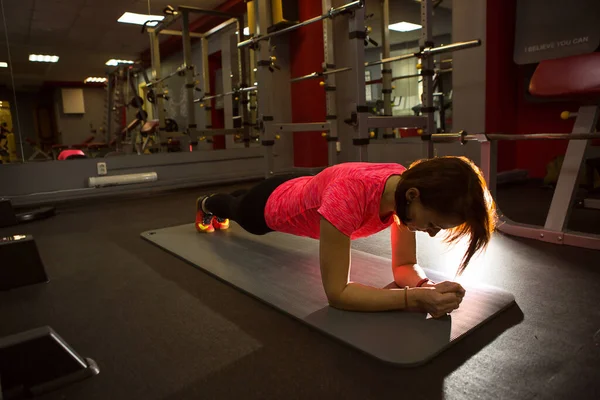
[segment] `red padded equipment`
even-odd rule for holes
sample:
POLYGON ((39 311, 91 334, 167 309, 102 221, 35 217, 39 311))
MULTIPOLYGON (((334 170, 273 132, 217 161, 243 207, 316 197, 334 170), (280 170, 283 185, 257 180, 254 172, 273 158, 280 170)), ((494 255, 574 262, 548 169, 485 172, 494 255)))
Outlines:
POLYGON ((547 60, 540 62, 533 75, 529 86, 529 90, 532 95, 540 97, 566 97, 570 98, 579 97, 587 98, 600 97, 600 52, 590 53, 557 59, 547 60))

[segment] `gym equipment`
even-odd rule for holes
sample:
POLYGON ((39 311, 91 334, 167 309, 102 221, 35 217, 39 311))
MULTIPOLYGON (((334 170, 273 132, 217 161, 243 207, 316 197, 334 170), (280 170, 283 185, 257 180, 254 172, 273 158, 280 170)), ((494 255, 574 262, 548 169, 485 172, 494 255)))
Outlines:
POLYGON ((17 161, 17 153, 15 137, 14 133, 8 131, 0 132, 0 164, 5 163, 13 163, 17 161))
MULTIPOLYGON (((178 226, 141 233, 142 238, 179 257, 206 272, 232 285, 236 288, 321 332, 384 362, 405 367, 417 366, 427 362, 487 321, 514 304, 514 296, 504 291, 490 287, 466 287, 467 292, 460 309, 441 319, 431 319, 422 313, 390 312, 370 313, 343 311, 329 306, 321 283, 317 240, 274 232, 261 236, 249 234, 233 222, 229 230, 203 235, 197 233, 193 224, 178 226)), ((352 279, 367 285, 390 288, 394 287, 390 260, 352 249, 352 279)), ((444 276, 429 270, 427 275, 438 281, 444 280, 444 276)))
POLYGON ((61 151, 57 158, 58 161, 77 159, 85 159, 87 158, 86 154, 81 150, 79 149, 68 149, 61 151))
POLYGON ((306 80, 314 79, 318 79, 331 74, 334 74, 342 72, 350 71, 352 69, 348 67, 345 68, 340 68, 329 70, 320 71, 314 72, 310 74, 291 79, 290 82, 295 83, 293 82, 298 82, 306 80))
POLYGON ((431 136, 432 142, 456 142, 465 143, 474 139, 481 144, 481 166, 492 193, 495 194, 496 161, 497 151, 496 140, 569 140, 568 146, 546 221, 543 227, 517 223, 503 216, 497 229, 508 234, 559 244, 563 244, 600 250, 600 235, 570 231, 568 227, 569 216, 576 199, 575 193, 588 145, 592 139, 600 139, 600 133, 595 132, 600 110, 597 100, 600 96, 600 76, 584 72, 600 69, 600 53, 591 53, 540 62, 530 82, 529 90, 532 95, 550 98, 580 98, 583 104, 578 111, 572 133, 562 134, 484 134, 469 135, 464 132, 453 134, 436 134, 431 136))
MULTIPOLYGON (((208 68, 208 37, 229 25, 236 24, 238 40, 242 40, 244 22, 242 18, 234 15, 213 10, 207 10, 194 7, 178 6, 176 10, 173 6, 167 10, 166 17, 154 27, 146 29, 149 33, 152 52, 152 82, 146 81, 148 86, 152 87, 155 94, 150 101, 156 105, 158 119, 161 123, 161 131, 166 125, 165 111, 162 98, 157 93, 161 93, 163 81, 175 75, 185 76, 186 81, 187 121, 187 127, 183 131, 187 135, 201 135, 197 130, 194 103, 194 93, 197 89, 197 83, 195 79, 195 68, 192 62, 192 54, 191 37, 201 37, 201 46, 203 55, 204 81, 203 91, 205 95, 209 93, 207 72, 208 68), (175 32, 182 35, 184 64, 171 74, 163 78, 161 77, 159 35, 166 32, 167 28, 181 18, 182 32, 175 32), (203 34, 190 32, 190 14, 202 14, 221 17, 229 20, 203 34)), ((238 51, 238 69, 240 73, 240 87, 247 87, 246 68, 246 60, 243 54, 238 51)), ((242 106, 242 119, 247 122, 247 108, 242 106)), ((244 130, 249 129, 244 126, 244 130)))
POLYGON ((33 210, 25 211, 17 213, 13 207, 12 202, 8 199, 0 197, 0 228, 17 225, 17 224, 27 222, 44 219, 49 217, 55 215, 55 207, 43 207, 33 210))
POLYGON ((6 400, 28 398, 41 395, 97 375, 100 371, 95 361, 89 358, 83 358, 70 346, 49 326, 46 326, 5 337, 0 339, 0 399, 6 400))
POLYGON ((372 66, 414 58, 423 58, 429 56, 467 49, 475 47, 481 46, 481 40, 480 39, 463 42, 459 42, 448 45, 446 45, 435 47, 428 47, 423 49, 418 52, 402 55, 365 63, 365 66, 372 66))
POLYGON ((45 268, 40 256, 33 236, 29 235, 14 235, 12 236, 0 237, 0 259, 2 262, 0 265, 0 292, 34 284, 45 283, 49 281, 45 268))
POLYGON ((271 0, 272 19, 273 25, 268 28, 267 33, 270 33, 298 23, 298 0, 271 0))
POLYGON ((255 46, 258 42, 267 40, 274 37, 285 34, 304 26, 330 18, 332 18, 342 13, 363 7, 363 0, 357 0, 339 7, 330 9, 327 13, 293 25, 280 30, 263 35, 251 38, 237 44, 238 48, 242 48, 248 46, 255 46))

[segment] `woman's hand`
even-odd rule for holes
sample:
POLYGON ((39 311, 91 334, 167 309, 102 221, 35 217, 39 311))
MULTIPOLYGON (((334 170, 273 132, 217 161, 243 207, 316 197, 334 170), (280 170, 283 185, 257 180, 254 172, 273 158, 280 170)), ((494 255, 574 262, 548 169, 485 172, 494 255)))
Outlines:
POLYGON ((456 309, 458 309, 465 295, 465 290, 460 284, 453 282, 446 281, 436 284, 429 284, 429 282, 423 285, 417 292, 419 296, 417 300, 419 307, 428 313, 434 318, 438 318, 442 317, 456 309))

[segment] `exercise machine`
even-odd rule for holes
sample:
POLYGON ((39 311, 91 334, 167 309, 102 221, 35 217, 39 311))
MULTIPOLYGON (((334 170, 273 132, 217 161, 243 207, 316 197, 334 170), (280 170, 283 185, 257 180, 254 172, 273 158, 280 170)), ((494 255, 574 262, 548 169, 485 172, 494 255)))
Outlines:
POLYGON ((576 193, 581 169, 585 162, 586 151, 591 141, 600 138, 600 133, 596 132, 600 107, 600 79, 593 74, 588 74, 584 71, 600 69, 600 52, 579 55, 542 61, 538 65, 529 85, 531 95, 546 98, 559 98, 580 99, 582 103, 578 112, 570 115, 576 118, 572 133, 524 134, 497 134, 489 133, 469 134, 465 132, 432 135, 432 142, 437 143, 478 141, 481 147, 481 167, 491 191, 495 196, 497 155, 497 140, 521 141, 526 140, 568 140, 569 142, 546 221, 543 227, 519 223, 512 221, 500 212, 501 217, 498 229, 507 234, 539 240, 556 244, 563 244, 600 250, 600 235, 570 231, 568 227, 569 217, 576 200, 576 193))
MULTIPOLYGON (((155 26, 145 28, 149 35, 152 52, 152 79, 146 79, 146 86, 153 95, 153 102, 159 122, 159 134, 163 143, 170 141, 180 143, 180 151, 191 151, 199 142, 206 141, 215 136, 226 135, 243 135, 246 146, 249 144, 250 128, 248 124, 248 114, 247 107, 240 107, 242 124, 241 128, 212 129, 209 113, 212 107, 204 103, 224 96, 216 96, 211 92, 208 73, 208 39, 218 33, 235 25, 238 41, 244 38, 242 17, 217 11, 201 9, 196 7, 178 6, 177 8, 169 7, 165 9, 166 17, 155 26), (187 115, 185 127, 178 127, 176 131, 165 133, 167 129, 167 119, 165 115, 165 82, 177 75, 185 79, 183 101, 186 107, 187 115), (161 77, 159 38, 160 34, 174 34, 182 37, 184 63, 173 72, 161 77), (214 16, 226 19, 223 23, 204 33, 190 32, 190 17, 197 14, 214 16), (192 38, 199 38, 201 42, 202 60, 202 89, 199 88, 200 81, 196 79, 198 73, 192 61, 192 38), (198 129, 195 104, 200 104, 206 112, 204 129, 198 129), (182 32, 167 30, 177 21, 182 23, 182 32), (195 100, 195 94, 198 90, 203 92, 203 97, 195 100)), ((223 80, 227 82, 225 75, 239 78, 238 88, 248 87, 246 60, 243 51, 238 51, 237 58, 238 64, 236 68, 232 64, 233 55, 224 45, 223 50, 224 63, 223 80)), ((229 104, 226 108, 227 112, 226 123, 232 124, 234 117, 233 104, 229 104)), ((239 92, 225 88, 229 96, 239 92)), ((237 99, 244 104, 243 99, 237 99)))
POLYGON ((9 400, 35 397, 86 379, 97 375, 100 371, 96 363, 93 359, 82 357, 62 338, 50 326, 45 326, 0 338, 0 399, 9 400))

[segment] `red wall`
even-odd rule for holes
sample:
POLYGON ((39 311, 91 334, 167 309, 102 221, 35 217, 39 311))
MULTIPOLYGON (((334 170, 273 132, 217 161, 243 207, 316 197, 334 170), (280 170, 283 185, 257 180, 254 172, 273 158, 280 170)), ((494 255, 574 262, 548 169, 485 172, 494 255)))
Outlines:
MULTIPOLYGON (((290 54, 291 76, 295 77, 321 70, 324 59, 322 23, 313 23, 290 33, 290 54)), ((293 83, 291 88, 292 106, 292 122, 296 123, 325 121, 326 112, 325 91, 319 84, 320 80, 315 79, 293 83)), ((328 162, 327 149, 327 141, 321 136, 321 132, 303 132, 294 134, 294 166, 299 167, 317 167, 326 166, 328 162)), ((303 21, 322 14, 321 0, 298 0, 299 14, 299 19, 303 21)))
MULTIPOLYGON (((486 133, 512 133, 516 134, 535 133, 566 133, 572 130, 573 120, 564 121, 560 119, 560 113, 565 110, 574 111, 578 108, 577 104, 566 102, 533 102, 527 99, 525 91, 529 81, 528 72, 533 66, 517 66, 513 61, 514 38, 516 14, 516 0, 487 0, 486 55, 486 133)), ((514 142, 507 141, 499 143, 498 164, 498 171, 517 169, 527 169, 531 177, 542 178, 546 172, 546 165, 558 155, 565 153, 567 143, 562 141, 530 141, 514 142)))

